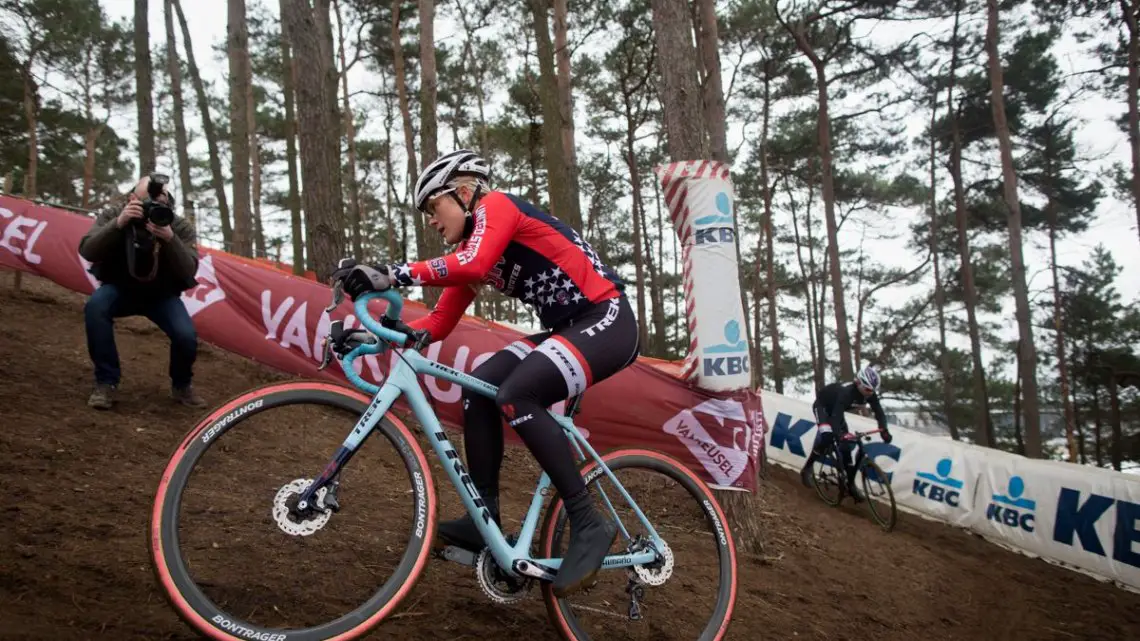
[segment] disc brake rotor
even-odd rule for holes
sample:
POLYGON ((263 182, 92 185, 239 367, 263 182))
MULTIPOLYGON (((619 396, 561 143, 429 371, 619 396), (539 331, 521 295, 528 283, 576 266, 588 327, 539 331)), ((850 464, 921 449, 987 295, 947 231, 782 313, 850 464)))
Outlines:
POLYGON ((280 488, 274 498, 272 512, 275 522, 282 531, 292 536, 310 536, 325 526, 331 517, 332 511, 325 506, 325 499, 328 491, 326 487, 317 491, 315 498, 315 509, 306 519, 298 520, 291 513, 291 508, 295 507, 297 498, 311 485, 313 479, 297 479, 280 488))
POLYGON ((662 585, 671 577, 674 566, 674 555, 666 542, 662 540, 657 544, 652 544, 651 547, 659 547, 660 558, 651 564, 633 566, 634 571, 639 579, 647 585, 656 586, 662 585))

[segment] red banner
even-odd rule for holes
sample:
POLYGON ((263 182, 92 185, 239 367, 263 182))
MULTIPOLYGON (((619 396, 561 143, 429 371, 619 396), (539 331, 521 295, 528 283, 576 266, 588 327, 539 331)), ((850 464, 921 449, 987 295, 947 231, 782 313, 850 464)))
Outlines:
MULTIPOLYGON (((754 490, 756 467, 765 439, 766 425, 759 395, 745 390, 729 394, 712 394, 680 381, 674 374, 680 369, 674 363, 640 357, 632 366, 589 389, 575 422, 584 429, 592 445, 599 451, 624 446, 652 447, 682 460, 712 485, 754 490)), ((330 300, 330 287, 312 280, 296 277, 259 262, 201 247, 197 286, 181 296, 203 341, 291 374, 347 382, 337 364, 318 372, 321 341, 329 329, 330 315, 323 312, 330 300)), ((78 253, 78 243, 94 221, 89 217, 0 195, 0 266, 40 275, 74 291, 89 294, 99 285, 78 253)), ((447 339, 429 346, 425 356, 468 373, 491 355, 524 334, 516 330, 467 315, 447 339)), ((441 421, 451 429, 463 425, 459 386, 424 376, 441 421)), ((396 355, 392 353, 358 359, 362 377, 380 384, 396 355)), ((332 319, 345 318, 347 327, 357 326, 349 300, 332 313, 332 319)), ((422 304, 408 300, 403 312, 407 321, 428 313, 422 304)), ((507 437, 518 440, 513 431, 507 429, 507 437)))

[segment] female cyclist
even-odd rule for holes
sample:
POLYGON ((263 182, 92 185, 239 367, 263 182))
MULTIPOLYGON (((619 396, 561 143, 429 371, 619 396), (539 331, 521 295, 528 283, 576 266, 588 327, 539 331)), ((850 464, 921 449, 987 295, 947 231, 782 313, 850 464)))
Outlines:
MULTIPOLYGON (((459 150, 440 157, 425 169, 415 185, 415 205, 450 246, 458 243, 455 253, 415 263, 365 266, 348 262, 334 273, 354 300, 364 293, 411 285, 446 287, 432 313, 409 325, 430 340, 442 340, 452 331, 482 285, 488 283, 506 295, 521 300, 536 313, 546 331, 511 343, 475 369, 473 375, 499 387, 495 400, 465 390, 463 394, 465 448, 470 476, 499 523, 499 475, 504 445, 500 414, 515 429, 564 499, 571 527, 570 544, 552 588, 559 598, 590 585, 617 534, 615 523, 599 514, 579 474, 567 438, 545 409, 624 369, 638 356, 638 326, 618 275, 602 263, 593 249, 569 226, 518 197, 489 189, 489 163, 470 150, 459 150)), ((439 524, 439 535, 448 543, 478 552, 485 544, 469 515, 439 524)))

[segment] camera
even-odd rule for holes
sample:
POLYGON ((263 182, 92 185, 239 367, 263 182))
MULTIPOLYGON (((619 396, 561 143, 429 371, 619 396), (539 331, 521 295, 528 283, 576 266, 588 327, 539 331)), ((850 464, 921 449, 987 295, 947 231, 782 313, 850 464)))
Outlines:
MULTIPOLYGON (((162 195, 166 185, 170 179, 169 173, 152 172, 149 177, 147 188, 147 198, 141 201, 143 216, 136 220, 140 226, 144 226, 148 220, 157 226, 162 227, 168 226, 172 223, 174 216, 172 208, 168 205, 158 200, 162 195)), ((168 193, 168 197, 172 200, 173 196, 168 193)))

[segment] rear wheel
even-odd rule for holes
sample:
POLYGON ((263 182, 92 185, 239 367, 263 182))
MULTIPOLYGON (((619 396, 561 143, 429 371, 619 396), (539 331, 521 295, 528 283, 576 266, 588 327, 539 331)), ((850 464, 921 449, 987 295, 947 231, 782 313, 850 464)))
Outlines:
POLYGON ((301 492, 319 475, 370 402, 366 396, 345 387, 315 380, 272 384, 241 395, 218 407, 192 429, 170 459, 159 484, 150 523, 150 555, 160 585, 179 616, 201 634, 214 639, 356 639, 378 624, 408 595, 428 562, 436 518, 436 500, 429 466, 413 434, 393 415, 385 416, 338 475, 337 485, 318 491, 315 510, 301 511, 297 504, 301 492))
POLYGON ((834 507, 839 505, 843 498, 846 490, 845 472, 842 464, 838 448, 833 444, 813 463, 812 476, 813 485, 818 496, 827 504, 834 507))
MULTIPOLYGON (((582 641, 620 638, 650 641, 662 639, 717 641, 726 635, 735 604, 737 580, 735 545, 724 514, 711 489, 688 469, 670 457, 652 450, 634 449, 613 452, 601 457, 667 545, 654 563, 636 568, 600 569, 595 587, 563 598, 555 597, 551 583, 542 583, 542 593, 550 619, 565 640, 582 641), (631 617, 635 602, 638 618, 631 617)), ((621 528, 610 554, 645 550, 651 539, 637 515, 599 464, 591 460, 581 470, 599 511, 610 517, 616 512, 621 528)), ((569 543, 568 521, 561 497, 556 495, 549 505, 539 538, 540 557, 561 558, 569 543)))

